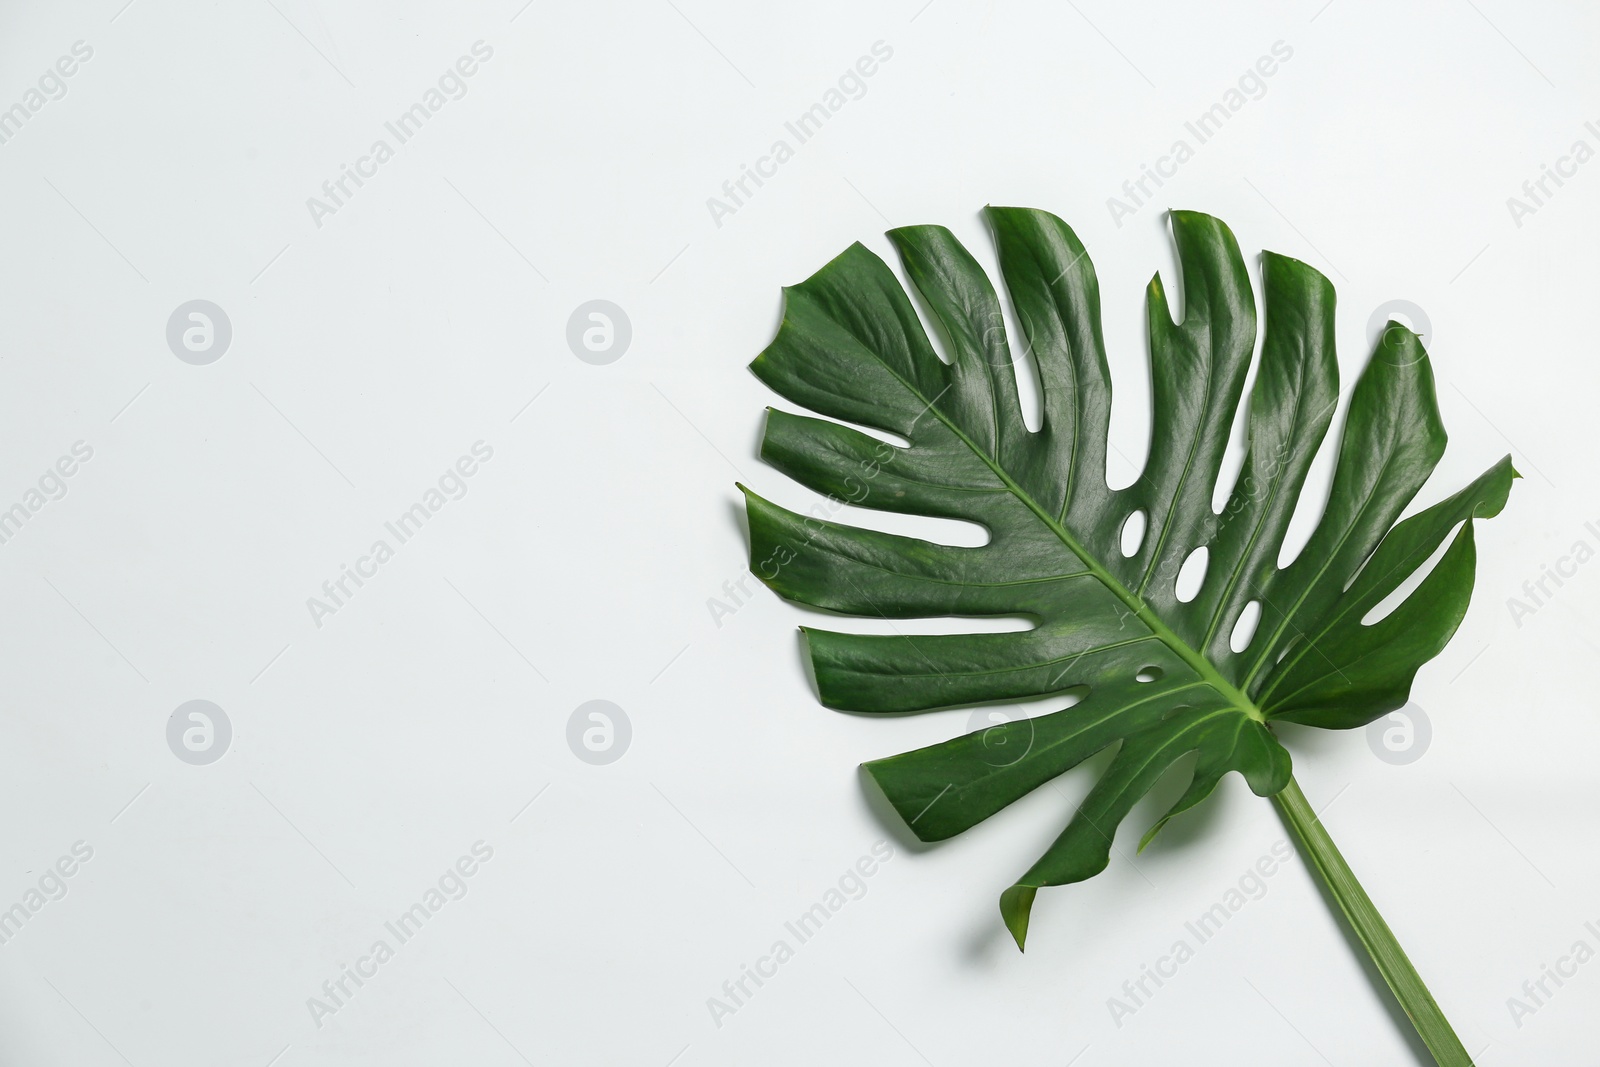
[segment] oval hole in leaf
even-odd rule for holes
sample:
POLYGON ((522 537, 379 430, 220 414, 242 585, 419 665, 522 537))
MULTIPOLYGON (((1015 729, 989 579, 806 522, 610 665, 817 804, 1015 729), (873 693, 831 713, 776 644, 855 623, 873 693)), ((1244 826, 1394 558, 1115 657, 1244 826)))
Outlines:
POLYGON ((1186 559, 1179 571, 1175 585, 1175 595, 1180 602, 1189 603, 1196 597, 1204 581, 1209 559, 1209 549, 1205 546, 1201 546, 1193 551, 1186 559))
POLYGON ((1142 508, 1130 514, 1124 522, 1120 535, 1121 551, 1124 557, 1132 557, 1138 552, 1143 542, 1147 527, 1147 514, 1142 508))
POLYGON ((1138 682, 1145 683, 1153 682, 1158 680, 1163 676, 1164 672, 1159 666, 1152 665, 1141 668, 1136 674, 1135 677, 1138 682))
POLYGON ((1245 607, 1235 624, 1230 637, 1229 646, 1236 653, 1241 653, 1247 648, 1255 633, 1261 617, 1261 605, 1259 600, 1252 600, 1245 607))

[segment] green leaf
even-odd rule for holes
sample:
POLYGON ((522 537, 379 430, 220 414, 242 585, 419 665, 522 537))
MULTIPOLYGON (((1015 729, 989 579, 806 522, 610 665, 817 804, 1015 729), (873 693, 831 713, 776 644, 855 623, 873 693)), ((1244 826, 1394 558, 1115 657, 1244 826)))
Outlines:
POLYGON ((1085 880, 1105 868, 1116 828, 1170 766, 1194 752, 1192 783, 1140 843, 1237 771, 1257 795, 1274 796, 1290 783, 1290 759, 1268 724, 1279 719, 1338 729, 1362 725, 1405 703, 1414 674, 1455 633, 1473 587, 1473 520, 1498 513, 1515 475, 1507 457, 1458 494, 1396 524, 1446 446, 1428 358, 1415 334, 1392 322, 1353 389, 1329 500, 1307 545, 1287 567, 1277 565, 1287 528, 1339 398, 1332 285, 1310 265, 1268 252, 1262 256, 1264 320, 1259 371, 1244 413, 1249 450, 1221 513, 1211 505, 1257 341, 1257 304, 1234 236, 1218 219, 1187 211, 1170 215, 1182 276, 1181 320, 1157 275, 1146 289, 1154 421, 1147 467, 1134 484, 1112 491, 1105 478, 1112 385, 1102 339, 1097 276, 1079 240, 1061 220, 1037 209, 987 208, 1006 292, 1024 335, 1015 351, 995 287, 970 253, 941 226, 904 227, 888 234, 910 280, 940 331, 949 363, 936 352, 909 297, 887 264, 857 243, 803 283, 786 289, 784 321, 751 369, 784 398, 824 418, 769 410, 761 455, 776 468, 832 500, 827 513, 848 505, 979 523, 990 537, 982 547, 955 547, 791 512, 746 490, 753 572, 783 597, 837 613, 873 618, 1028 616, 1026 632, 871 635, 804 629, 822 703, 863 713, 907 713, 983 702, 1078 696, 1069 707, 866 764, 868 771, 917 837, 932 842, 964 831, 1098 752, 1115 746, 1115 755, 1057 840, 1001 897, 1002 917, 1021 947, 1038 888, 1085 880), (1043 388, 1043 425, 1031 432, 1022 418, 1014 364, 1031 357, 1043 388), (1175 581, 1186 560, 1203 547, 1208 559, 1197 594, 1182 602, 1175 581), (1368 618, 1451 538, 1441 557, 1398 606, 1373 623, 1368 618), (1237 622, 1253 602, 1260 620, 1242 652, 1231 648, 1237 622), (1142 512, 1145 531, 1131 556, 1120 549, 1125 522, 1142 512), (855 425, 903 438, 893 445, 855 425))

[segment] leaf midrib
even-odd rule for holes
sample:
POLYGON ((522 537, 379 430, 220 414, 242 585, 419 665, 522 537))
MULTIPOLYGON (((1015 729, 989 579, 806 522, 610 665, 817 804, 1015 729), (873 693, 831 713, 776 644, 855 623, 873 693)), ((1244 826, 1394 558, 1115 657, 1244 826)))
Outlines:
POLYGON ((1142 599, 1124 586, 1062 524, 1058 522, 992 458, 988 455, 937 406, 937 397, 932 401, 869 346, 862 345, 885 370, 915 397, 925 403, 924 411, 929 411, 1001 480, 1002 484, 1046 525, 1083 565, 1172 651, 1190 667, 1203 681, 1225 697, 1238 711, 1255 720, 1265 723, 1266 717, 1243 692, 1229 683, 1206 657, 1189 646, 1142 599))

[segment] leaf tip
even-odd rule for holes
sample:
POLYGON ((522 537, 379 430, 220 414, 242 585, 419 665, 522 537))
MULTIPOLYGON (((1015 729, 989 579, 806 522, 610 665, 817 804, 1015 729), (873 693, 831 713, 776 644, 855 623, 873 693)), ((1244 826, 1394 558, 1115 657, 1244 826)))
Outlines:
POLYGON ((1037 887, 1018 884, 1012 886, 1003 892, 1000 899, 1000 908, 1004 923, 1016 942, 1019 951, 1025 951, 1025 942, 1028 930, 1032 905, 1037 892, 1037 887))

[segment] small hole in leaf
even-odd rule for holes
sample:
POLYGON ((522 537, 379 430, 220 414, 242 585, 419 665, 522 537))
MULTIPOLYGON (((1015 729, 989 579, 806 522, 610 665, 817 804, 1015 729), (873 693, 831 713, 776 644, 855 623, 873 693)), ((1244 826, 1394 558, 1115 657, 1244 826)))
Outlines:
POLYGON ((1132 557, 1139 551, 1145 535, 1147 524, 1146 512, 1142 509, 1135 511, 1127 517, 1122 528, 1120 537, 1122 554, 1126 557, 1132 557))
POLYGON ((1240 615, 1232 631, 1229 644, 1231 649, 1236 653, 1243 652, 1254 636, 1261 617, 1261 602, 1253 599, 1246 606, 1240 615))
POLYGON ((1158 680, 1163 676, 1164 672, 1160 667, 1153 665, 1142 667, 1135 675, 1137 681, 1141 683, 1150 683, 1158 680))
POLYGON ((1179 571, 1175 585, 1175 595, 1180 602, 1188 603, 1195 599, 1204 581, 1209 560, 1209 548, 1202 546, 1193 551, 1186 559, 1179 571))

